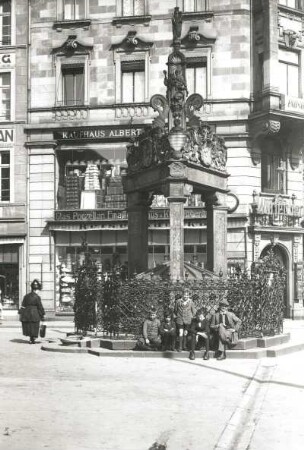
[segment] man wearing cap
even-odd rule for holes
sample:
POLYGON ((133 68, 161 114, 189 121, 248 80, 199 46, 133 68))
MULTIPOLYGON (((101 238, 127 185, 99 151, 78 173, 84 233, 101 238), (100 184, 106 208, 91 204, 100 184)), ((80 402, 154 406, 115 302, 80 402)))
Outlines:
POLYGON ((151 350, 151 349, 155 350, 159 349, 161 345, 160 326, 160 320, 157 318, 156 309, 152 306, 149 313, 149 318, 144 321, 143 326, 143 337, 139 339, 138 343, 137 345, 139 349, 146 350, 151 350))
POLYGON ((217 360, 222 360, 226 358, 226 345, 232 343, 232 338, 234 333, 238 331, 241 325, 241 320, 232 312, 228 311, 229 304, 227 300, 224 299, 220 301, 219 307, 219 311, 212 315, 211 321, 210 328, 215 331, 218 335, 219 342, 218 347, 218 355, 217 360))

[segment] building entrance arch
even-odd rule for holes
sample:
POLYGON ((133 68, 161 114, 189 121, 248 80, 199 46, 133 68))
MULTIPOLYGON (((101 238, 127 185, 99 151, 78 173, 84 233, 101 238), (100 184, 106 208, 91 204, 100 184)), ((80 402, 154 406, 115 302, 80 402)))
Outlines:
POLYGON ((276 259, 280 262, 281 266, 285 268, 286 274, 286 282, 284 294, 284 318, 289 317, 288 315, 289 307, 289 297, 288 299, 289 287, 290 278, 289 271, 289 259, 287 251, 284 246, 277 244, 275 245, 269 245, 264 248, 261 253, 260 257, 261 259, 265 257, 269 252, 271 249, 273 252, 276 259))

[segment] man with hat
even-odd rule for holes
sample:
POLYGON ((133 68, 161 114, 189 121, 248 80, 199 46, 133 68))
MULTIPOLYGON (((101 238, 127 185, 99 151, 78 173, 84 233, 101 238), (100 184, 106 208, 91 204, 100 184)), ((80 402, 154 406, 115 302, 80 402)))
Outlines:
POLYGON ((160 321, 157 317, 157 313, 156 308, 152 306, 149 312, 149 318, 146 319, 143 324, 143 335, 137 343, 137 348, 143 350, 157 350, 161 347, 160 325, 161 325, 160 321))
POLYGON ((235 333, 237 333, 241 325, 241 320, 232 312, 228 311, 229 304, 227 299, 222 299, 219 304, 219 311, 212 315, 210 327, 213 330, 218 334, 218 355, 217 360, 222 360, 226 358, 226 348, 227 344, 232 344, 232 340, 235 333))

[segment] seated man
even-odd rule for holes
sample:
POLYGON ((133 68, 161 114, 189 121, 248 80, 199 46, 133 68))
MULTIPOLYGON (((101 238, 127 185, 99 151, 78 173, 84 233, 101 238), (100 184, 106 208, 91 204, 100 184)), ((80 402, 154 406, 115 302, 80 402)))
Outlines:
POLYGON ((218 348, 218 355, 217 360, 222 360, 226 358, 226 348, 227 344, 232 344, 233 334, 238 332, 241 325, 241 321, 233 312, 229 312, 228 309, 229 304, 227 300, 223 298, 219 305, 219 311, 212 315, 210 327, 212 331, 213 329, 218 335, 218 341, 219 339, 218 348))
POLYGON ((209 346, 210 334, 209 321, 205 317, 203 309, 202 308, 197 311, 196 316, 192 320, 190 328, 191 340, 191 350, 189 356, 190 360, 195 360, 195 351, 196 341, 198 337, 198 342, 203 339, 205 347, 205 352, 203 357, 204 361, 209 359, 209 346))
POLYGON ((167 350, 171 350, 174 351, 175 349, 176 333, 176 326, 173 320, 172 319, 172 315, 170 311, 169 311, 165 313, 165 319, 163 323, 161 324, 160 331, 162 338, 162 349, 163 351, 167 350))
POLYGON ((161 345, 160 328, 160 320, 157 318, 156 309, 152 306, 149 314, 149 318, 144 321, 143 326, 143 337, 140 338, 137 344, 137 349, 148 350, 155 350, 159 349, 161 345))

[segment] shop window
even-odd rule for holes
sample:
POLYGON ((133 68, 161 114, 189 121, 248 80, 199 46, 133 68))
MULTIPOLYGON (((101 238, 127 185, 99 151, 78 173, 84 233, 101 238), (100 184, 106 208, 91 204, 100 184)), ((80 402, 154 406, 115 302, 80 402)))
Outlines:
POLYGON ((280 49, 279 52, 279 62, 280 78, 279 76, 280 84, 280 92, 283 94, 295 97, 299 97, 299 78, 300 74, 299 61, 299 53, 292 51, 284 50, 280 49))
POLYGON ((63 16, 65 20, 77 20, 85 18, 85 3, 87 3, 83 0, 63 0, 63 16))
POLYGON ((208 9, 208 0, 184 0, 183 3, 183 11, 186 12, 192 12, 207 11, 208 9))
POLYGON ((279 144, 274 141, 268 140, 270 141, 266 141, 262 148, 261 163, 261 177, 262 191, 268 193, 285 193, 286 189, 286 175, 285 164, 279 144))
POLYGON ((302 10, 304 10, 304 1, 302 0, 279 0, 279 4, 285 6, 287 6, 291 8, 302 10))
POLYGON ((0 193, 0 201, 4 202, 5 201, 10 201, 10 153, 7 151, 1 151, 0 154, 0 188, 1 186, 0 193))
POLYGON ((145 13, 145 0, 120 0, 118 3, 118 7, 119 15, 124 16, 135 16, 144 15, 145 13))
POLYGON ((121 103, 133 103, 144 102, 145 98, 145 63, 144 59, 139 61, 123 61, 121 65, 121 103))
POLYGON ((186 64, 186 79, 189 96, 194 93, 197 93, 203 96, 206 99, 208 90, 207 87, 207 57, 204 58, 188 58, 186 64))
POLYGON ((0 1, 0 31, 1 35, 0 36, 0 45, 11 45, 11 1, 9 0, 2 0, 4 1, 0 1))
POLYGON ((6 121, 10 120, 11 114, 11 74, 9 73, 0 73, 0 121, 6 121))
POLYGON ((64 65, 62 69, 63 91, 63 105, 67 106, 84 105, 84 66, 72 67, 64 67, 64 65))

